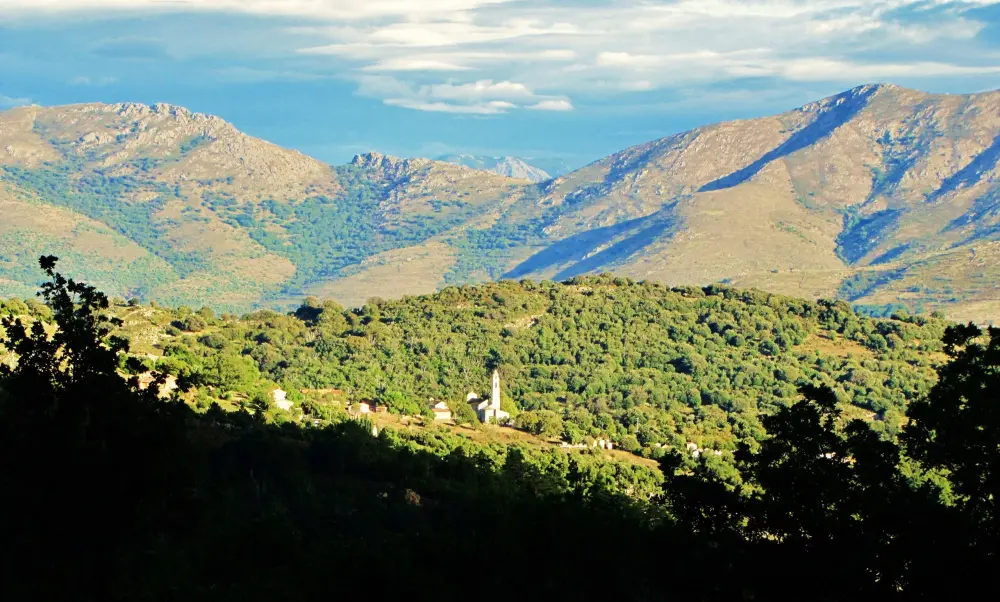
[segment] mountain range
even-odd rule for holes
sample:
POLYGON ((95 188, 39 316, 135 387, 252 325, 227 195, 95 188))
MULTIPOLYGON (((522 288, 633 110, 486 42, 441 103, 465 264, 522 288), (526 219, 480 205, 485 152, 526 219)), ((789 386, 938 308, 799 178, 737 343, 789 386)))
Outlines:
POLYGON ((494 157, 467 155, 444 155, 435 160, 466 166, 473 169, 482 170, 517 179, 527 180, 538 183, 552 179, 551 175, 542 169, 531 164, 523 159, 508 156, 494 157))
POLYGON ((63 268, 117 295, 235 310, 287 304, 313 294, 356 306, 369 297, 431 292, 444 286, 504 278, 563 279, 598 271, 680 285, 720 282, 809 298, 838 296, 872 312, 941 310, 954 319, 990 321, 1000 312, 1000 92, 937 96, 890 85, 865 85, 776 116, 710 125, 629 148, 571 173, 538 182, 530 170, 496 174, 497 165, 396 158, 375 153, 359 155, 347 166, 332 166, 246 135, 221 119, 168 105, 104 104, 16 108, 0 114, 0 296, 29 295, 37 284, 33 261, 41 254, 60 255, 63 268))

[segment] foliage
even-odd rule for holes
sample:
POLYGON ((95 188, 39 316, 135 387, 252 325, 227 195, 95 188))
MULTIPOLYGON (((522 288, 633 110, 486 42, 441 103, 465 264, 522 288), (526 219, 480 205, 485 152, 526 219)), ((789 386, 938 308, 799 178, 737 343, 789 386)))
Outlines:
POLYGON ((550 438, 562 435, 564 428, 563 421, 560 415, 550 410, 541 410, 539 411, 530 411, 522 412, 516 417, 515 425, 520 429, 538 436, 550 438))
MULTIPOLYGON (((72 177, 79 169, 78 165, 71 162, 62 165, 33 169, 9 166, 3 168, 5 176, 23 188, 36 192, 46 203, 67 208, 107 224, 121 234, 166 261, 179 277, 207 268, 203 257, 192 254, 179 252, 166 235, 166 223, 154 217, 174 195, 172 190, 148 177, 125 175, 115 175, 108 171, 96 170, 72 177), (152 190, 157 196, 150 201, 135 201, 128 198, 135 192, 152 190)), ((169 276, 147 274, 145 282, 148 287, 169 276)))
POLYGON ((196 314, 189 314, 173 322, 172 325, 178 329, 187 332, 199 332, 203 330, 207 327, 207 323, 205 319, 196 314))
MULTIPOLYGON (((756 292, 717 287, 670 290, 658 285, 605 276, 577 279, 567 284, 511 282, 448 289, 431 296, 372 302, 354 311, 311 299, 290 316, 261 311, 220 325, 218 331, 198 337, 178 336, 163 352, 216 384, 220 353, 252 359, 262 376, 295 389, 342 389, 352 397, 380 400, 399 413, 423 414, 432 398, 459 405, 469 390, 486 390, 493 365, 499 366, 503 384, 502 408, 534 411, 520 421, 525 425, 542 411, 551 412, 586 436, 621 441, 633 435, 642 454, 652 457, 665 445, 682 446, 690 440, 707 449, 732 452, 740 441, 758 440, 764 432, 760 417, 791 404, 802 384, 829 385, 843 403, 871 416, 876 428, 888 437, 897 432, 907 404, 927 391, 935 379, 930 353, 940 350, 944 320, 898 315, 888 321, 860 317, 842 302, 808 302, 756 292), (826 353, 823 344, 849 353, 826 353)), ((545 429, 557 437, 563 426, 545 429)), ((249 387, 254 376, 250 374, 242 386, 249 387)))
POLYGON ((848 301, 855 301, 866 296, 888 283, 899 279, 903 276, 904 270, 887 270, 885 271, 868 271, 855 273, 843 281, 838 291, 838 295, 848 301))
MULTIPOLYGON (((915 600, 997 596, 996 433, 995 420, 999 332, 952 326, 942 337, 952 359, 928 394, 913 404, 904 449, 862 420, 846 420, 840 391, 825 384, 801 384, 795 404, 783 405, 762 419, 760 438, 740 443, 733 467, 706 453, 693 462, 676 447, 663 458, 664 488, 648 468, 606 460, 597 454, 476 443, 448 429, 384 430, 373 438, 370 425, 348 420, 322 428, 306 428, 272 419, 267 379, 258 379, 248 397, 255 414, 223 411, 211 403, 201 412, 155 397, 163 376, 147 391, 118 374, 140 368, 126 359, 127 343, 111 334, 123 324, 107 316, 111 304, 102 293, 54 273, 55 258, 42 258, 50 280, 42 289, 56 330, 7 314, 1 344, 17 353, 18 361, 0 371, 0 549, 7 560, 0 569, 0 594, 5 599, 149 600, 170 598, 226 600, 327 599, 341 581, 357 581, 360 570, 377 571, 378 597, 456 599, 476 590, 483 600, 556 596, 637 600, 784 600, 808 597, 831 601, 868 599, 915 600), (470 559, 499 558, 497 569, 455 570, 429 584, 423 577, 440 568, 441 549, 470 559), (623 562, 606 563, 599 578, 582 578, 581 549, 620 553, 623 562), (960 498, 950 506, 937 484, 954 486, 960 498), (940 468, 946 478, 914 478, 915 472, 940 468)), ((232 361, 239 341, 252 332, 259 348, 280 347, 328 322, 356 327, 391 323, 402 307, 381 303, 338 317, 311 314, 315 325, 265 311, 232 324, 227 347, 207 353, 186 337, 169 348, 177 365, 232 361)), ((853 320, 835 303, 808 304, 764 297, 766 307, 814 307, 819 323, 848 327, 853 320)), ((912 328, 938 328, 935 323, 904 317, 887 326, 878 322, 866 336, 875 348, 912 328)), ((559 424, 554 409, 524 411, 518 419, 545 432, 559 424)), ((685 302, 719 304, 749 293, 685 290, 685 302)), ((562 431, 605 420, 580 407, 564 415, 562 431)), ((682 373, 699 374, 712 363, 688 358, 682 373)), ((622 439, 627 446, 649 436, 641 430, 622 439)), ((600 280, 572 285, 599 292, 600 280)), ((371 346, 392 333, 372 332, 371 346)), ((541 287, 552 300, 558 289, 541 287)))
MULTIPOLYGON (((803 387, 804 400, 764 420, 769 435, 757 451, 743 445, 737 454, 740 479, 721 478, 705 461, 690 472, 678 469, 684 464, 676 454, 664 460, 667 498, 673 514, 702 533, 735 546, 749 546, 773 561, 794 562, 799 568, 778 586, 766 585, 757 593, 768 599, 787 587, 799 591, 823 579, 828 567, 837 566, 837 581, 822 581, 825 599, 880 599, 954 595, 955 583, 976 582, 984 569, 996 561, 996 540, 986 533, 978 533, 970 515, 942 503, 938 488, 909 480, 899 445, 882 439, 860 420, 844 421, 833 392, 827 387, 803 387), (950 576, 946 581, 939 577, 941 570, 950 576)), ((939 383, 928 398, 928 405, 943 389, 939 383)), ((755 565, 751 570, 769 571, 766 566, 755 565)))
POLYGON ((940 380, 927 397, 912 404, 908 414, 913 420, 902 435, 909 453, 928 466, 945 470, 961 499, 961 507, 971 516, 982 523, 984 534, 1000 537, 1000 479, 1000 357, 1000 329, 991 328, 984 334, 978 327, 971 325, 950 327, 944 338, 946 352, 952 361, 940 370, 940 380))
POLYGON ((431 203, 439 210, 433 215, 416 214, 392 220, 381 207, 389 191, 389 184, 371 179, 362 168, 348 165, 336 169, 345 193, 335 198, 319 195, 288 203, 282 203, 269 199, 256 203, 238 203, 234 197, 222 194, 206 195, 205 205, 232 226, 247 230, 252 238, 266 249, 291 260, 297 267, 296 277, 285 285, 288 292, 299 292, 307 285, 343 275, 342 271, 373 255, 389 250, 417 244, 460 223, 470 215, 471 207, 460 201, 449 202, 453 209, 442 213, 444 205, 431 203))
MULTIPOLYGON (((2 508, 4 599, 154 599, 166 595, 224 600, 271 599, 278 593, 308 600, 330 590, 329 572, 342 567, 356 576, 356 558, 376 558, 391 568, 381 590, 401 594, 440 561, 431 551, 455 545, 470 557, 540 550, 550 537, 630 543, 651 536, 640 509, 615 492, 619 486, 652 494, 658 485, 651 472, 551 451, 541 453, 524 448, 477 447, 460 438, 433 431, 413 436, 390 430, 377 439, 351 422, 323 429, 283 428, 260 421, 270 401, 259 392, 251 398, 258 420, 243 413, 226 414, 213 405, 200 415, 175 402, 160 402, 116 374, 127 345, 109 336, 108 299, 92 288, 54 274, 54 259, 42 260, 52 280, 43 291, 59 328, 50 338, 35 321, 29 331, 15 318, 8 319, 3 344, 19 352, 18 365, 3 371, 0 404, 0 483, 4 488, 2 508), (499 529, 474 532, 467 527, 483 521, 499 529), (319 573, 311 568, 317 562, 330 568, 319 573)), ((484 580, 482 574, 455 575, 445 591, 457 594, 484 580)), ((507 576, 499 571, 487 575, 499 585, 507 576)))

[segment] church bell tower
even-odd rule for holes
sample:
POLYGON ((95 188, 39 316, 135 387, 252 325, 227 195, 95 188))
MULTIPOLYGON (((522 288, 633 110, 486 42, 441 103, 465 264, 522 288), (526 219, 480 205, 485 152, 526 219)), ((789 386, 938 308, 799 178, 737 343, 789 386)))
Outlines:
POLYGON ((490 408, 493 409, 499 410, 501 406, 500 395, 500 377, 499 372, 495 370, 492 377, 492 387, 490 408))

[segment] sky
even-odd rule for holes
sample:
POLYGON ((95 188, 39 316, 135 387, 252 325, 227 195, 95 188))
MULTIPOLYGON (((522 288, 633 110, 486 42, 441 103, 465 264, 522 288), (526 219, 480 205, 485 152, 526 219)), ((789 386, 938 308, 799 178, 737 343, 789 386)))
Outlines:
POLYGON ((1000 88, 1000 0, 30 0, 0 0, 0 110, 26 104, 53 105, 86 102, 165 102, 221 116, 248 133, 332 163, 346 163, 358 152, 377 151, 407 157, 461 154, 520 156, 552 171, 578 167, 624 148, 712 122, 776 114, 865 83, 887 82, 933 92, 966 93, 1000 88))

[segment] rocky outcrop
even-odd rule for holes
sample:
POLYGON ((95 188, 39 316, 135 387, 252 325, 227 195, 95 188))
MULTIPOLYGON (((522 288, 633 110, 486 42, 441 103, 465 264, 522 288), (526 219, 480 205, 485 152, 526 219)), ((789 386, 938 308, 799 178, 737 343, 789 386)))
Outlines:
POLYGON ((375 152, 356 155, 350 164, 364 170, 369 177, 376 181, 389 182, 394 182, 402 180, 417 170, 428 166, 430 161, 423 159, 404 159, 375 152))

